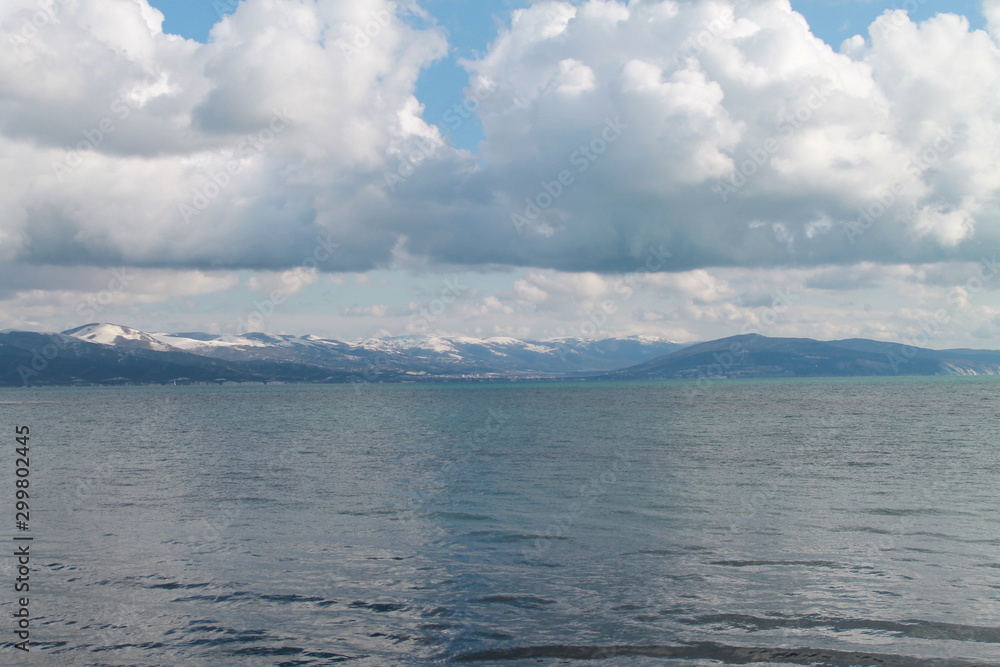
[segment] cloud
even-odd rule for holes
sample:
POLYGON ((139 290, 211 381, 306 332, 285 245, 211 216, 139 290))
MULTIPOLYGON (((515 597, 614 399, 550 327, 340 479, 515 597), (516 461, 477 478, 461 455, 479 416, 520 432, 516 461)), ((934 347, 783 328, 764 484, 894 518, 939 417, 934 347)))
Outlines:
POLYGON ((369 269, 376 260, 388 258, 397 236, 366 225, 359 211, 385 198, 376 185, 392 153, 405 151, 414 138, 441 144, 439 132, 419 119, 420 106, 411 95, 421 67, 444 54, 445 41, 436 29, 414 29, 383 0, 352 3, 249 0, 215 26, 209 44, 199 44, 160 32, 161 15, 141 0, 87 0, 58 4, 56 17, 22 36, 23 26, 38 9, 31 0, 15 0, 0 7, 0 55, 7 64, 0 76, 5 103, 0 111, 0 153, 19 167, 0 191, 0 201, 11 214, 4 222, 3 257, 37 263, 129 264, 142 266, 288 268, 311 256, 320 238, 349 239, 354 253, 342 253, 323 269, 369 269))
POLYGON ((62 330, 94 321, 125 321, 135 317, 142 307, 227 291, 238 284, 238 277, 230 272, 208 272, 197 270, 181 270, 118 268, 109 270, 90 267, 35 266, 20 264, 0 265, 0 316, 10 327, 52 330, 62 330))
POLYGON ((1000 42, 1000 1, 996 0, 983 0, 983 13, 987 20, 987 29, 996 41, 1000 42))
POLYGON ((1000 73, 997 47, 982 33, 970 32, 964 19, 944 14, 917 26, 899 11, 886 14, 872 26, 870 41, 853 40, 838 54, 810 34, 803 20, 783 2, 737 3, 633 3, 612 17, 604 10, 611 4, 591 2, 578 7, 569 21, 527 20, 524 15, 562 16, 550 2, 527 9, 472 68, 475 76, 493 81, 499 90, 485 102, 486 154, 493 182, 505 183, 512 210, 519 210, 515 192, 531 198, 569 164, 575 149, 598 135, 606 117, 615 115, 628 129, 577 177, 575 186, 537 216, 538 224, 556 232, 546 236, 533 235, 499 249, 513 263, 532 261, 572 270, 630 270, 647 246, 662 243, 675 253, 669 268, 680 270, 706 266, 771 266, 858 262, 934 261, 975 252, 967 241, 996 238, 998 173, 988 157, 996 138, 996 100, 971 92, 1000 73), (597 83, 583 95, 566 96, 555 85, 568 58, 590 68, 597 83), (849 235, 862 210, 875 212, 860 236, 849 235))
POLYGON ((314 269, 305 269, 299 268, 280 272, 260 272, 253 275, 248 279, 248 287, 254 291, 266 294, 280 293, 285 297, 291 296, 299 292, 306 287, 317 282, 319 278, 318 271, 314 269))
POLYGON ((363 306, 355 305, 342 308, 342 314, 346 316, 357 317, 372 317, 383 318, 389 314, 390 310, 389 306, 384 304, 372 304, 374 305, 363 306))
POLYGON ((725 279, 702 269, 697 269, 691 271, 669 274, 662 274, 651 277, 649 284, 666 290, 684 298, 703 304, 720 302, 733 299, 737 294, 725 279))
POLYGON ((0 264, 0 298, 7 298, 18 293, 34 289, 45 291, 88 294, 109 290, 132 294, 144 301, 163 300, 219 292, 232 288, 239 282, 236 275, 227 271, 207 272, 198 270, 120 269, 106 269, 91 267, 36 266, 21 264, 0 264))
POLYGON ((549 298, 549 294, 531 280, 517 280, 514 285, 514 292, 517 300, 524 303, 537 305, 546 302, 549 298))
POLYGON ((913 279, 920 274, 919 269, 907 265, 899 266, 884 266, 869 262, 865 262, 849 267, 822 267, 810 272, 803 283, 806 288, 817 290, 828 290, 838 292, 869 289, 875 289, 893 281, 913 279))
MULTIPOLYGON (((439 128, 427 122, 415 93, 420 70, 447 53, 443 32, 414 4, 396 7, 385 0, 247 0, 215 26, 206 45, 162 33, 162 15, 143 0, 85 0, 58 4, 58 16, 25 33, 37 6, 32 0, 9 0, 0 9, 0 97, 0 160, 10 177, 0 186, 0 259, 36 265, 121 265, 181 269, 287 269, 304 266, 326 272, 362 272, 381 267, 527 267, 596 274, 636 271, 653 247, 665 246, 673 255, 661 268, 678 273, 711 267, 772 267, 977 261, 981 246, 1000 245, 1000 166, 992 150, 1000 139, 1000 101, 986 92, 1000 88, 996 1, 983 4, 992 36, 947 13, 916 24, 901 10, 888 11, 837 52, 818 39, 786 0, 687 2, 541 2, 515 12, 482 57, 465 63, 476 99, 486 138, 476 154, 449 146, 439 128)), ((535 282, 522 289, 526 302, 543 303, 553 286, 535 282)))

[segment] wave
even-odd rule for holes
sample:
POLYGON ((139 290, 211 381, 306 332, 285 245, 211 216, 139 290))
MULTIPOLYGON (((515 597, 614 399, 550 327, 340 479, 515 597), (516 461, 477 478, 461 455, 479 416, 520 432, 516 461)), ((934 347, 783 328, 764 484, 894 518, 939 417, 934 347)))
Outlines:
POLYGON ((798 629, 828 627, 834 630, 856 629, 881 631, 912 638, 942 640, 955 640, 992 643, 1000 643, 1000 628, 911 619, 892 621, 813 616, 802 617, 776 616, 763 617, 741 614, 710 614, 679 620, 679 622, 691 625, 724 624, 745 629, 764 630, 783 628, 791 628, 798 629))
POLYGON ((773 559, 765 560, 759 560, 731 559, 729 560, 721 560, 709 561, 709 564, 732 567, 786 566, 814 567, 834 569, 848 569, 852 570, 863 569, 873 569, 869 566, 861 566, 844 564, 831 561, 821 560, 777 560, 773 559))
POLYGON ((545 605, 556 604, 555 600, 526 595, 494 595, 490 596, 485 596, 473 599, 472 602, 505 604, 518 607, 531 608, 537 608, 545 605))
POLYGON ((781 648, 732 646, 709 642, 682 645, 568 645, 560 644, 516 647, 478 651, 452 657, 454 662, 487 662, 548 658, 590 660, 632 656, 720 661, 725 663, 746 664, 758 662, 782 663, 796 665, 814 665, 820 663, 834 667, 853 667, 872 665, 883 667, 1000 667, 1000 663, 991 663, 954 658, 925 658, 891 654, 804 648, 781 648))

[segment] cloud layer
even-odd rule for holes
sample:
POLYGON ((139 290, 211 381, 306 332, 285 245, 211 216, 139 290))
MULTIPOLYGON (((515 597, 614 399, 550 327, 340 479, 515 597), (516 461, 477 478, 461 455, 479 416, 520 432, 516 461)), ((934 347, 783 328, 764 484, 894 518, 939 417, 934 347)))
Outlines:
POLYGON ((970 30, 966 19, 946 13, 916 25, 901 10, 886 12, 870 28, 835 51, 818 39, 786 0, 678 2, 543 2, 516 12, 482 58, 465 64, 470 73, 468 108, 481 119, 486 139, 475 154, 448 146, 440 129, 424 120, 415 92, 420 70, 446 54, 447 40, 415 3, 247 0, 215 27, 206 45, 162 33, 162 15, 143 0, 63 0, 42 17, 34 0, 11 0, 0 7, 0 160, 6 177, 0 187, 0 260, 32 264, 198 269, 289 269, 308 262, 320 271, 362 271, 379 267, 523 267, 604 273, 633 271, 658 249, 670 253, 659 269, 682 272, 707 267, 770 267, 975 261, 1000 243, 1000 58, 996 2, 984 7, 991 33, 970 30))

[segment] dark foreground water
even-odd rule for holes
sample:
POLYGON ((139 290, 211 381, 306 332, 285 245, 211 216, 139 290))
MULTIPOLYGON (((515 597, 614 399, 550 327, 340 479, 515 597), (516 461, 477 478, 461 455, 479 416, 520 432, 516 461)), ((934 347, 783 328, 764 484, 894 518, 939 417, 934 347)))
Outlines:
POLYGON ((5 434, 0 462, 0 541, 14 545, 14 425, 31 427, 31 653, 14 650, 13 547, 0 549, 0 665, 302 665, 537 664, 986 665, 1000 660, 1000 380, 987 378, 925 379, 723 382, 706 385, 663 384, 168 388, 5 390, 0 393, 0 420, 5 434))

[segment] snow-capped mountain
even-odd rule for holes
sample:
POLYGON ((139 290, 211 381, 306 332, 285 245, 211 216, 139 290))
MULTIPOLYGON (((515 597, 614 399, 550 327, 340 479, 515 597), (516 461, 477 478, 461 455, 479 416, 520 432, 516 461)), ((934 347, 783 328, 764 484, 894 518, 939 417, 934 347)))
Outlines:
POLYGON ((196 332, 174 333, 147 333, 121 325, 95 323, 69 330, 62 333, 88 342, 121 348, 182 352, 234 362, 257 361, 287 362, 372 374, 373 370, 411 373, 421 375, 493 375, 514 373, 524 375, 565 375, 615 369, 639 363, 683 347, 665 339, 646 336, 592 340, 565 338, 541 340, 524 340, 508 337, 475 338, 414 335, 352 341, 343 341, 310 335, 300 336, 254 332, 237 335, 219 335, 196 332))
POLYGON ((314 336, 298 336, 251 333, 238 336, 183 333, 179 334, 151 334, 154 339, 164 344, 197 354, 231 360, 252 359, 286 360, 342 368, 369 368, 373 366, 403 371, 436 374, 470 374, 525 373, 566 374, 614 369, 640 362, 672 351, 683 346, 661 338, 637 337, 597 340, 570 339, 524 340, 507 337, 478 338, 413 335, 346 342, 314 336))
POLYGON ((11 331, 0 333, 0 385, 228 382, 387 382, 430 379, 541 378, 570 377, 626 367, 664 354, 683 346, 660 338, 638 337, 598 340, 569 339, 523 340, 506 337, 483 338, 423 336, 407 336, 346 342, 314 336, 259 333, 220 335, 195 332, 173 333, 148 333, 127 326, 105 323, 93 323, 58 333, 11 331))
POLYGON ((157 340, 154 336, 126 326, 103 323, 95 323, 77 327, 61 333, 71 336, 87 342, 126 348, 142 349, 158 351, 176 351, 176 348, 157 340))
POLYGON ((184 333, 155 333, 150 335, 160 343, 196 354, 230 360, 263 359, 309 363, 325 365, 335 362, 342 366, 358 361, 350 352, 353 346, 339 341, 322 339, 311 335, 302 337, 261 333, 248 333, 240 335, 217 335, 194 332, 184 333))
MULTIPOLYGON (((0 386, 95 384, 155 384, 253 382, 349 382, 353 373, 340 368, 289 361, 246 358, 232 361, 193 353, 162 342, 147 333, 121 326, 93 324, 71 329, 66 333, 42 333, 23 331, 0 332, 0 386)), ((397 374, 389 372, 384 375, 386 381, 397 380, 397 374)))

